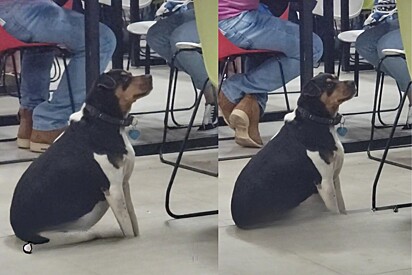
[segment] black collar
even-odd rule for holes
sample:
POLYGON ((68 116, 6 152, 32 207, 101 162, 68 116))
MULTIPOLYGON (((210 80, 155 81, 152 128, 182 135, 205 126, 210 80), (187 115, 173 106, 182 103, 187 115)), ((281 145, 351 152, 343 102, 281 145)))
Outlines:
POLYGON ((297 110, 303 118, 305 118, 320 124, 331 125, 336 125, 340 123, 342 118, 342 115, 338 113, 334 118, 327 118, 316 116, 312 114, 305 109, 301 107, 298 107, 297 110))
POLYGON ((101 112, 96 108, 93 106, 89 105, 85 105, 84 109, 85 108, 88 111, 91 116, 102 120, 108 123, 112 124, 127 127, 125 126, 130 126, 133 122, 133 117, 131 116, 126 117, 128 118, 121 119, 115 118, 101 112))

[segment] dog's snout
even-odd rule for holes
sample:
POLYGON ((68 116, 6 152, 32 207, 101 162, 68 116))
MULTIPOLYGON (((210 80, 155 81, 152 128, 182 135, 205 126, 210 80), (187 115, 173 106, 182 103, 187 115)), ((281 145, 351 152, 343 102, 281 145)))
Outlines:
POLYGON ((142 75, 136 76, 134 77, 135 83, 139 84, 137 85, 142 85, 146 87, 146 86, 148 87, 143 89, 151 89, 153 84, 153 82, 152 75, 148 74, 144 74, 146 75, 142 75))
POLYGON ((138 76, 138 78, 139 78, 141 82, 149 84, 152 84, 153 81, 152 76, 153 75, 148 74, 142 75, 138 76))
POLYGON ((351 92, 352 90, 354 94, 355 93, 357 89, 356 85, 354 81, 345 81, 347 86, 351 89, 351 92))
POLYGON ((152 75, 148 74, 147 74, 143 76, 145 77, 144 78, 148 83, 149 86, 150 84, 150 89, 152 89, 153 82, 152 75))

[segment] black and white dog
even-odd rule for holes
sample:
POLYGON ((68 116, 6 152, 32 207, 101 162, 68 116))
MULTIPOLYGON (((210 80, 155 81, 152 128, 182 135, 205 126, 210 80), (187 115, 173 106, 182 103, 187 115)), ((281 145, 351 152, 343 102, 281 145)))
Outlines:
POLYGON ((298 100, 297 109, 292 113, 285 116, 285 123, 277 135, 257 154, 252 158, 239 175, 234 188, 231 204, 232 217, 239 228, 251 228, 268 224, 278 219, 289 210, 297 206, 313 194, 318 192, 329 210, 338 213, 346 213, 345 206, 340 186, 339 175, 343 164, 344 154, 343 147, 336 133, 334 126, 340 122, 342 116, 337 113, 340 104, 352 98, 356 91, 354 81, 339 81, 335 76, 328 74, 320 74, 312 79, 304 88, 298 100))
POLYGON ((131 124, 133 118, 128 116, 131 106, 136 100, 149 94, 152 89, 152 79, 151 75, 135 76, 121 70, 113 70, 100 76, 87 98, 82 110, 72 115, 70 125, 51 147, 30 165, 19 181, 15 189, 10 210, 10 221, 17 238, 29 243, 24 246, 25 252, 31 253, 31 244, 42 244, 54 239, 62 239, 67 243, 79 242, 93 239, 98 237, 88 230, 99 221, 110 206, 125 237, 138 236, 138 225, 129 190, 129 181, 134 165, 134 151, 125 132, 125 127, 131 124))

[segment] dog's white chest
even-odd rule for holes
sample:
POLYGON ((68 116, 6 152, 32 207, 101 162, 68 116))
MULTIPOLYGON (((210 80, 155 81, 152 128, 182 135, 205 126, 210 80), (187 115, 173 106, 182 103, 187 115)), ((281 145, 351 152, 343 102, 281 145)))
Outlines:
POLYGON ((343 164, 344 156, 344 149, 342 144, 338 136, 334 127, 330 127, 330 131, 332 136, 333 136, 337 149, 334 154, 334 158, 335 160, 334 162, 335 166, 335 170, 338 169, 340 170, 343 164))
POLYGON ((125 163, 124 172, 127 177, 130 177, 134 167, 135 153, 135 152, 128 138, 125 130, 123 128, 121 131, 121 134, 123 138, 127 152, 127 154, 125 157, 125 163))
POLYGON ((334 139, 335 143, 336 149, 330 159, 330 163, 327 163, 320 155, 319 151, 311 151, 307 150, 307 156, 310 158, 323 179, 326 178, 332 178, 335 173, 335 171, 339 171, 343 165, 344 153, 343 147, 341 142, 338 137, 334 128, 335 127, 330 127, 330 132, 334 139))

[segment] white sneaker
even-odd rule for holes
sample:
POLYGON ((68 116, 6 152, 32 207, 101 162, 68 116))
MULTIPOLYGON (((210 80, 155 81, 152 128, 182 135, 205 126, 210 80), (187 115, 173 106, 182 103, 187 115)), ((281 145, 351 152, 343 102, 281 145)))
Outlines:
POLYGON ((198 130, 201 131, 210 130, 216 128, 218 123, 218 110, 216 105, 212 104, 206 104, 205 107, 204 115, 202 123, 198 130))

